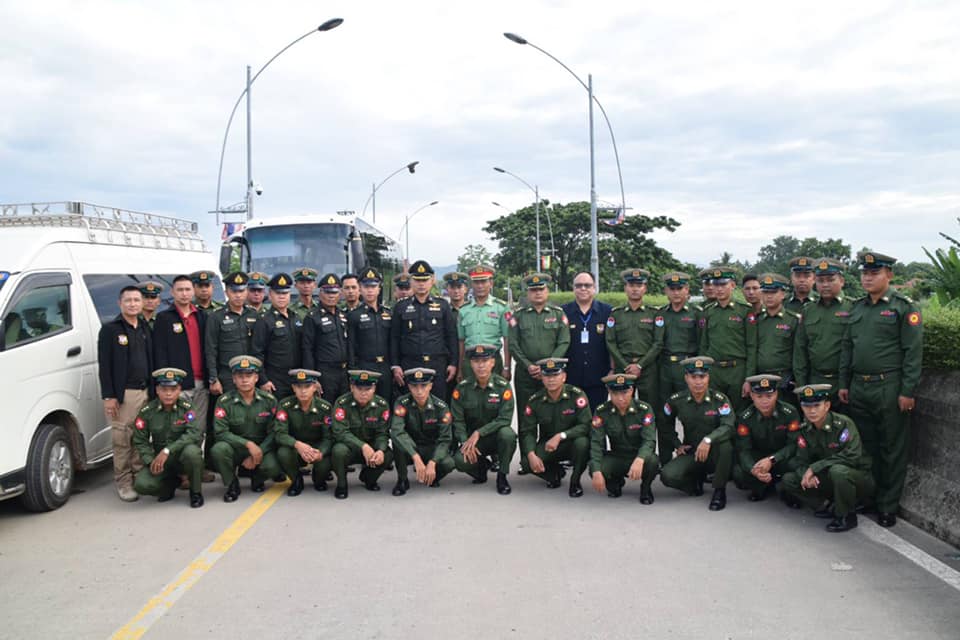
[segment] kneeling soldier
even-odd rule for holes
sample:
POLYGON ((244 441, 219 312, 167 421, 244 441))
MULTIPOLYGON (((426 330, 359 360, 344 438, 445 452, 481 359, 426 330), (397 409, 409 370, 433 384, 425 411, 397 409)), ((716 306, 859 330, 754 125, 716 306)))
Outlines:
POLYGON ((606 385, 610 395, 610 400, 600 405, 592 422, 593 427, 590 434, 590 466, 594 490, 598 492, 607 491, 609 497, 621 497, 625 477, 633 481, 641 480, 640 504, 651 505, 654 501, 651 485, 660 467, 660 461, 654 452, 656 441, 655 419, 653 410, 648 404, 633 398, 636 379, 634 375, 620 373, 603 377, 601 381, 606 385), (609 438, 611 448, 606 451, 606 443, 609 438))
POLYGON ((812 384, 796 389, 805 418, 796 441, 796 455, 793 462, 795 471, 785 474, 781 486, 788 496, 817 506, 825 499, 833 501, 832 514, 828 509, 817 512, 817 517, 834 517, 826 527, 829 532, 842 532, 857 527, 856 504, 872 497, 875 487, 870 458, 863 456, 861 439, 853 420, 846 416, 831 411, 830 397, 832 386, 828 384, 812 384))
POLYGON ((752 405, 740 413, 734 441, 736 459, 733 469, 733 479, 738 488, 750 491, 749 501, 763 500, 767 493, 784 474, 792 469, 790 459, 794 456, 796 436, 800 426, 799 417, 794 407, 779 399, 778 389, 782 381, 781 377, 771 374, 762 374, 746 378, 751 387, 752 405))
POLYGON ((661 479, 664 485, 698 496, 703 494, 703 481, 706 474, 713 470, 714 492, 708 508, 712 511, 724 510, 726 503, 725 487, 730 476, 733 459, 732 438, 734 423, 733 411, 728 397, 710 387, 710 368, 714 360, 704 355, 681 360, 688 391, 673 394, 664 406, 664 415, 675 425, 676 418, 681 419, 684 430, 684 439, 681 445, 674 429, 676 457, 661 469, 661 479))
POLYGON ((300 469, 301 465, 312 464, 312 480, 315 491, 327 490, 326 479, 331 469, 331 450, 333 443, 331 431, 331 404, 318 396, 320 372, 307 369, 294 369, 289 371, 294 396, 285 398, 279 404, 278 417, 282 411, 287 421, 277 420, 276 427, 277 458, 283 471, 292 481, 287 491, 287 496, 297 496, 303 491, 304 485, 300 469))
POLYGON ((509 384, 505 379, 492 373, 498 349, 495 345, 479 344, 465 351, 474 376, 461 382, 452 393, 451 406, 454 436, 461 445, 455 456, 456 469, 473 477, 475 485, 485 483, 490 463, 487 455, 496 454, 499 461, 499 469, 497 473, 497 492, 504 496, 512 492, 507 477, 509 467, 517 446, 517 436, 511 426, 514 408, 513 394, 509 384))
POLYGON ((415 368, 404 371, 404 379, 409 392, 395 403, 391 425, 391 436, 394 447, 398 481, 392 491, 393 496, 403 496, 410 487, 407 466, 413 461, 418 482, 431 486, 439 486, 439 480, 454 470, 455 464, 450 452, 452 437, 452 415, 447 404, 431 393, 436 371, 428 368, 415 368))
POLYGON ((235 390, 226 392, 218 399, 214 413, 216 441, 212 448, 211 458, 227 489, 223 497, 225 502, 235 502, 241 493, 236 473, 238 464, 251 473, 251 490, 258 493, 263 492, 265 479, 279 475, 281 470, 273 450, 275 445, 274 420, 286 422, 286 414, 277 410, 277 401, 271 394, 256 387, 258 375, 263 363, 251 356, 239 355, 229 361, 235 390))
POLYGON ((543 388, 531 396, 519 420, 519 442, 521 450, 520 464, 522 468, 546 480, 548 488, 560 487, 563 471, 561 460, 570 460, 573 466, 569 489, 570 497, 582 497, 581 477, 587 465, 589 453, 588 435, 591 416, 588 399, 584 391, 572 385, 566 384, 566 358, 549 358, 536 361, 540 369, 543 388))
POLYGON ((350 393, 340 396, 333 405, 332 429, 335 442, 332 449, 332 466, 337 478, 335 498, 345 500, 348 496, 346 468, 348 464, 364 464, 359 476, 368 491, 380 491, 378 479, 393 460, 393 454, 389 446, 389 429, 390 411, 387 402, 375 394, 375 387, 380 376, 379 372, 363 370, 349 370, 350 393))
POLYGON ((190 487, 190 505, 195 508, 203 506, 204 500, 201 492, 202 484, 203 461, 200 447, 203 419, 196 416, 189 402, 180 399, 181 382, 187 374, 184 370, 173 368, 161 368, 151 374, 155 382, 157 397, 141 409, 134 423, 132 442, 145 467, 138 472, 135 478, 134 490, 139 494, 158 496, 160 502, 171 501, 180 482, 180 473, 188 475, 190 487))

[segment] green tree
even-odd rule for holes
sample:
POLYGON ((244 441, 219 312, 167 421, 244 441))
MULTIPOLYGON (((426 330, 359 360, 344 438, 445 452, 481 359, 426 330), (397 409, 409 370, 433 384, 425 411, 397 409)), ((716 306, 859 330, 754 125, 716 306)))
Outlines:
POLYGON ((491 251, 481 244, 469 244, 464 248, 464 252, 458 258, 457 265, 457 269, 462 272, 467 272, 474 267, 480 264, 486 264, 493 265, 494 261, 494 257, 491 251))
POLYGON ((958 252, 960 244, 956 239, 940 231, 941 236, 946 239, 953 245, 947 250, 937 249, 932 253, 924 247, 924 251, 930 260, 933 266, 932 272, 927 276, 926 280, 935 292, 941 305, 960 306, 960 256, 958 252))

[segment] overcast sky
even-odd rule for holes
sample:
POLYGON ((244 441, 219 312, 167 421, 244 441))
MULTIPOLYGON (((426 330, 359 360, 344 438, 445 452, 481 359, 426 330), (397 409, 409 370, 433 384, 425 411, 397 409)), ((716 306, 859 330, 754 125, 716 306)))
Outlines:
MULTIPOLYGON (((758 248, 777 235, 841 237, 857 249, 865 245, 908 261, 924 259, 921 247, 945 246, 937 231, 960 232, 960 2, 549 2, 545 1, 405 2, 107 2, 0 0, 4 36, 0 41, 0 202, 77 200, 196 219, 210 242, 220 241, 213 219, 219 149, 230 110, 243 89, 246 64, 256 70, 285 45, 332 16, 346 21, 333 31, 311 35, 287 51, 264 72, 253 89, 253 174, 265 189, 254 205, 258 216, 361 210, 373 184, 408 162, 420 160, 416 174, 399 173, 377 192, 377 225, 396 238, 405 216, 431 200, 441 201, 412 221, 411 255, 452 264, 467 243, 492 243, 481 231, 485 221, 503 214, 490 201, 516 208, 534 201, 524 185, 491 169, 499 165, 538 185, 542 197, 556 201, 589 200, 587 94, 564 69, 536 50, 506 41, 501 33, 514 31, 556 56, 584 79, 592 72, 596 95, 607 111, 617 138, 628 205, 633 212, 672 216, 683 223, 676 233, 658 233, 655 238, 682 260, 704 265, 724 251, 752 262, 758 248)), ((228 137, 222 202, 242 201, 246 182, 243 107, 228 137)), ((611 137, 596 112, 597 191, 607 204, 620 201, 611 137)))

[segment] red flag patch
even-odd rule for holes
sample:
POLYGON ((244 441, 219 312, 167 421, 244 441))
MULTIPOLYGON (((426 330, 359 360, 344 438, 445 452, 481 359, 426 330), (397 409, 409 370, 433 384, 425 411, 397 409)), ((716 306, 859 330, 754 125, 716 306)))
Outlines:
POLYGON ((276 419, 281 422, 286 422, 288 418, 288 416, 286 412, 282 410, 279 410, 276 415, 276 419))
POLYGON ((138 430, 143 430, 146 426, 145 422, 142 418, 138 417, 135 421, 135 425, 138 430))
POLYGON ((807 448, 807 443, 805 439, 801 436, 800 436, 797 441, 798 446, 802 448, 807 448))
POLYGON ((583 408, 587 406, 588 402, 586 398, 582 396, 576 399, 576 406, 579 408, 583 408))
POLYGON ((737 434, 740 436, 747 436, 750 434, 750 430, 748 426, 744 424, 740 424, 737 428, 737 434))
POLYGON ((345 415, 345 410, 341 407, 340 407, 336 409, 334 416, 336 420, 341 421, 345 420, 346 414, 345 415))
POLYGON ((799 430, 800 428, 800 422, 795 420, 790 423, 788 429, 790 432, 794 432, 799 430))
POLYGON ((214 414, 216 418, 221 419, 226 418, 227 414, 224 408, 220 407, 217 407, 214 414))
POLYGON ((601 416, 597 415, 592 420, 592 425, 594 428, 598 428, 602 426, 603 426, 604 422, 601 416))
POLYGON ((385 409, 382 414, 381 417, 383 421, 388 421, 390 417, 390 413, 389 409, 385 409))
POLYGON ((526 416, 529 416, 533 414, 531 407, 528 404, 525 408, 524 412, 526 416))
POLYGON ((921 324, 921 314, 915 311, 910 313, 907 318, 908 324, 911 326, 917 326, 921 324))
POLYGON ((394 411, 394 415, 400 417, 404 417, 407 413, 405 406, 401 404, 396 404, 394 411))

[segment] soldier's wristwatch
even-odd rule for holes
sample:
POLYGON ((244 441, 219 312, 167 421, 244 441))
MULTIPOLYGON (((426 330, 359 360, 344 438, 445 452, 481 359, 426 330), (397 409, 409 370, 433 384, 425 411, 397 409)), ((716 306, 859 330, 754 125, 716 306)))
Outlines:
POLYGON ((167 446, 162 449, 162 453, 166 454, 164 455, 168 455, 170 454, 170 450, 167 446))
POLYGON ((704 437, 702 440, 702 442, 708 445, 711 445, 712 443, 712 439, 709 437, 704 437))
POLYGON ((560 434, 559 435, 561 440, 566 440, 567 438, 567 433, 565 432, 560 432, 560 434))

